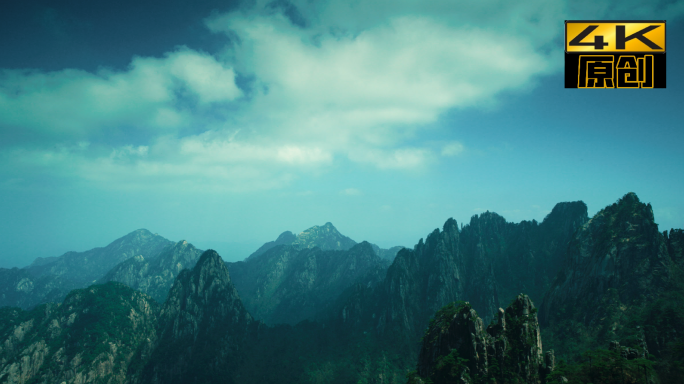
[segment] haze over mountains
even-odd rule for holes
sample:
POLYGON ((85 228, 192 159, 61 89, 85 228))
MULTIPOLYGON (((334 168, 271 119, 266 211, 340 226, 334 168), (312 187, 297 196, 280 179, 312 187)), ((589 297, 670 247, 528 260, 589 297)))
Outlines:
MULTIPOLYGON (((39 258, 26 268, 0 268, 0 306, 17 306, 25 309, 29 309, 41 303, 62 301, 72 289, 84 288, 96 282, 119 281, 150 295, 159 302, 163 302, 177 275, 185 268, 193 268, 202 252, 184 240, 175 243, 145 229, 140 229, 120 238, 105 247, 82 252, 68 252, 59 257, 39 258)), ((279 236, 275 242, 268 242, 247 258, 251 261, 258 255, 278 244, 286 244, 294 251, 317 248, 322 251, 337 250, 341 251, 350 250, 357 242, 339 233, 330 222, 322 226, 313 226, 296 236, 288 231, 279 236)), ((394 247, 390 250, 382 249, 373 244, 371 248, 377 257, 391 260, 402 247, 394 247)), ((339 256, 337 260, 346 260, 346 256, 339 256)), ((254 265, 248 261, 247 265, 254 265)))
POLYGON ((631 192, 590 219, 582 201, 557 204, 544 220, 513 223, 490 211, 473 217, 464 225, 450 219, 410 249, 381 250, 367 242, 357 243, 339 233, 330 222, 295 235, 286 231, 241 262, 225 263, 215 251, 201 251, 185 241, 171 242, 145 230, 134 231, 104 248, 39 261, 24 269, 0 269, 3 308, 0 312, 0 382, 70 382, 167 383, 171 382, 300 383, 356 382, 375 383, 432 383, 583 382, 622 368, 624 382, 677 382, 684 377, 682 338, 684 333, 683 230, 659 231, 651 208, 631 192), (603 363, 600 368, 584 366, 587 352, 603 363))

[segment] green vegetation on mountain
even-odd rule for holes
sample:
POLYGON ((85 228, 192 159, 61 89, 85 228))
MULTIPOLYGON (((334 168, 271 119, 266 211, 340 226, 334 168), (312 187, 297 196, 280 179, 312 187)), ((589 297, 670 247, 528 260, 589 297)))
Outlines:
POLYGON ((21 383, 88 382, 97 383, 111 382, 122 383, 130 380, 128 368, 134 360, 134 356, 149 353, 156 336, 158 306, 150 297, 119 283, 109 283, 72 291, 61 304, 47 304, 39 306, 30 311, 24 311, 17 308, 3 308, 0 315, 3 326, 0 330, 0 362, 0 383, 21 383))
MULTIPOLYGON (((155 296, 158 300, 115 281, 71 291, 60 304, 43 304, 28 311, 10 307, 0 308, 0 383, 407 383, 625 383, 681 384, 684 377, 684 238, 682 230, 658 231, 651 207, 630 193, 588 220, 584 202, 559 203, 543 222, 508 223, 496 213, 482 213, 460 228, 452 218, 411 249, 399 250, 391 265, 371 243, 363 242, 344 250, 322 249, 344 244, 332 226, 314 227, 299 245, 287 234, 276 244, 242 263, 224 263, 215 251, 200 252, 186 242, 175 243, 153 257, 134 255, 116 264, 100 281, 117 280, 155 296), (260 316, 291 324, 270 326, 252 317, 250 306, 260 316), (544 299, 538 313, 531 301, 544 299), (333 234, 328 240, 315 237, 333 234)), ((40 288, 39 280, 24 270, 3 270, 5 300, 15 300, 40 288)), ((61 261, 41 260, 35 265, 43 268, 61 261)), ((117 248, 135 249, 134 243, 117 248)))
POLYGON ((542 355, 542 346, 535 308, 528 296, 520 294, 511 303, 506 310, 499 309, 498 320, 485 328, 482 320, 468 302, 452 303, 442 308, 436 313, 424 335, 416 371, 408 374, 408 384, 419 384, 424 383, 443 384, 456 382, 477 384, 482 383, 540 383, 553 369, 553 352, 542 355))

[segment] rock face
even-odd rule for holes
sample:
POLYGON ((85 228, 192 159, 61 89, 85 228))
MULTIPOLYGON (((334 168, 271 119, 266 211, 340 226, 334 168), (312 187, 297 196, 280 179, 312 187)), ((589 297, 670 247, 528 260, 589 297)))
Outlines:
POLYGON ((438 311, 427 330, 424 336, 417 367, 417 374, 409 379, 409 383, 423 383, 428 380, 435 384, 448 383, 471 383, 512 382, 538 384, 553 368, 553 351, 544 357, 535 308, 528 296, 519 294, 506 310, 498 309, 498 321, 485 328, 483 321, 469 303, 461 303, 458 307, 452 303, 438 311))
POLYGON ((194 267, 202 252, 186 241, 179 241, 174 245, 165 249, 157 256, 147 260, 141 255, 129 259, 117 265, 104 276, 99 282, 118 281, 149 295, 160 303, 164 302, 178 274, 184 269, 194 267))
POLYGON ((680 229, 671 229, 668 236, 667 231, 663 232, 663 234, 666 239, 668 252, 673 261, 677 265, 681 268, 684 268, 684 230, 680 229))
POLYGON ((242 361, 242 356, 250 341, 255 336, 259 326, 244 308, 236 290, 232 285, 227 267, 218 254, 212 250, 204 252, 192 270, 183 270, 176 280, 160 313, 160 342, 144 372, 144 382, 163 383, 194 383, 217 382, 232 383, 235 379, 232 374, 242 361))
POLYGON ((110 283, 84 289, 72 291, 61 304, 44 304, 28 312, 15 308, 0 308, 0 383, 93 383, 97 382, 124 383, 136 377, 128 373, 134 362, 148 357, 154 347, 156 335, 158 306, 150 297, 118 283, 110 283))
POLYGON ((158 255, 161 250, 174 243, 144 229, 139 229, 117 240, 103 248, 97 248, 83 252, 68 252, 59 257, 40 259, 24 269, 8 269, 0 268, 0 306, 17 306, 25 309, 29 309, 39 304, 49 302, 61 302, 71 290, 86 287, 103 277, 108 271, 121 262, 140 255, 146 259, 150 259, 158 255))
POLYGON ((419 339, 432 314, 446 304, 453 301, 468 300, 487 322, 496 315, 497 309, 516 297, 516 292, 525 291, 530 292, 530 297, 540 299, 561 266, 565 249, 575 230, 587 221, 587 209, 583 202, 559 203, 542 223, 524 221, 518 224, 506 222, 504 218, 494 213, 487 212, 473 217, 468 225, 459 228, 455 220, 448 219, 441 232, 438 228, 413 248, 400 250, 381 285, 374 287, 359 287, 337 311, 338 320, 354 330, 386 334, 392 338, 405 338, 409 344, 419 339))
POLYGON ((587 325, 595 323, 604 315, 602 303, 607 302, 610 292, 616 292, 619 302, 626 305, 640 305, 657 297, 664 289, 669 281, 673 266, 681 253, 681 235, 676 231, 669 242, 672 257, 668 251, 668 240, 658 230, 650 204, 643 204, 634 193, 629 193, 614 204, 600 211, 575 234, 568 246, 565 266, 558 274, 553 284, 545 296, 541 309, 541 324, 548 324, 556 320, 581 313, 579 321, 587 325))
POLYGON ((241 262, 227 264, 236 287, 239 291, 245 305, 254 316, 268 324, 295 324, 306 319, 314 319, 321 313, 325 312, 346 288, 359 281, 372 271, 378 268, 385 270, 390 263, 376 255, 369 243, 363 242, 346 251, 334 250, 324 250, 318 247, 302 249, 294 245, 276 247, 255 258, 241 262))

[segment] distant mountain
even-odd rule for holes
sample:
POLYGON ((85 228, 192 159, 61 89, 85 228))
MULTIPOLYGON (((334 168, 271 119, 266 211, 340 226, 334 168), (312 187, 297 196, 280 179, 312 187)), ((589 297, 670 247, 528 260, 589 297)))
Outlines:
POLYGON ((304 231, 297 236, 292 245, 302 248, 311 248, 318 247, 324 250, 347 250, 354 246, 357 242, 343 235, 334 227, 332 223, 328 222, 321 226, 314 226, 304 231))
POLYGON ((374 244, 371 244, 372 247, 375 253, 381 258, 389 261, 392 262, 396 256, 399 251, 405 247, 401 246, 395 246, 388 249, 383 249, 378 246, 374 244))
MULTIPOLYGON (((337 250, 320 248, 343 245, 334 228, 313 230, 299 243, 286 234, 279 243, 240 263, 224 263, 214 250, 202 253, 184 241, 168 246, 155 257, 133 255, 117 264, 101 280, 118 279, 160 297, 172 285, 162 306, 147 295, 115 282, 72 291, 61 304, 43 304, 27 312, 18 308, 0 308, 0 383, 385 383, 390 384, 515 382, 528 384, 583 383, 682 383, 684 376, 684 231, 659 232, 650 205, 640 202, 636 194, 628 194, 590 219, 583 202, 559 203, 542 222, 510 223, 493 212, 477 215, 460 228, 452 218, 410 249, 401 249, 391 264, 367 241, 337 250), (543 299, 538 320, 532 301, 543 299), (297 323, 269 326, 258 320, 260 316, 273 323, 297 323), (469 302, 444 306, 459 300, 469 302)), ((36 277, 26 269, 4 270, 5 300, 18 300, 37 291, 44 279, 59 282, 52 274, 36 277)), ((42 268, 62 261, 39 260, 35 265, 42 268)))
POLYGON ((27 309, 39 304, 49 302, 59 302, 73 289, 84 288, 101 278, 116 265, 135 256, 141 256, 147 259, 151 259, 158 255, 161 250, 174 243, 145 229, 140 229, 120 238, 103 248, 96 248, 83 252, 68 252, 61 256, 41 259, 37 259, 34 263, 27 267, 22 269, 15 268, 9 269, 0 268, 0 306, 16 306, 27 309))
POLYGON ((294 324, 306 319, 312 320, 328 308, 343 291, 376 268, 386 269, 390 263, 376 255, 369 243, 363 242, 347 250, 323 250, 319 247, 301 248, 294 245, 280 245, 267 251, 259 257, 240 262, 227 264, 234 282, 246 306, 254 316, 268 324, 294 324))
POLYGON ((118 281, 149 295, 160 303, 164 302, 178 274, 184 269, 189 269, 194 267, 202 252, 186 241, 179 241, 175 245, 165 248, 160 254, 153 258, 147 259, 140 255, 134 257, 120 263, 113 268, 97 282, 102 283, 110 281, 118 281))
POLYGON ((281 233, 275 241, 271 241, 264 244, 258 249, 245 259, 245 261, 258 256, 275 247, 279 245, 291 245, 297 238, 293 233, 289 231, 284 231, 286 232, 281 233))
MULTIPOLYGON (((292 245, 297 248, 311 248, 318 247, 324 250, 347 250, 357 244, 355 241, 343 235, 334 227, 332 223, 328 222, 322 226, 314 226, 296 235, 289 231, 286 231, 279 235, 276 240, 265 243, 260 248, 244 260, 246 261, 263 254, 267 251, 279 245, 292 245)), ((376 254, 382 258, 391 261, 402 247, 396 246, 389 249, 383 249, 372 243, 371 245, 376 254)))
POLYGON ((396 247, 386 250, 365 241, 359 244, 342 234, 329 222, 322 226, 314 226, 296 236, 289 232, 284 232, 274 241, 266 243, 243 262, 227 263, 234 283, 240 294, 246 307, 256 318, 268 324, 295 324, 300 321, 318 319, 326 313, 344 290, 356 283, 375 279, 384 273, 396 254, 402 247, 396 247))
POLYGON ((112 268, 119 263, 135 256, 142 255, 147 258, 151 258, 155 256, 165 247, 174 243, 145 229, 138 229, 114 241, 105 247, 92 249, 84 252, 68 252, 51 262, 29 266, 28 269, 34 276, 39 277, 51 275, 60 277, 63 281, 68 281, 75 285, 82 285, 91 284, 104 275, 112 268))

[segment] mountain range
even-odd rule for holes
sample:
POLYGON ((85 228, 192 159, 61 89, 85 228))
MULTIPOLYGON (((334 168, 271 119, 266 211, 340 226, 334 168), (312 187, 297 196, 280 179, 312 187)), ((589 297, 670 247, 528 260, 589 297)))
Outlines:
POLYGON ((684 262, 682 229, 659 232, 651 207, 631 192, 590 218, 582 201, 557 204, 542 222, 526 221, 512 224, 492 211, 473 216, 465 226, 450 219, 411 248, 383 250, 366 242, 357 243, 339 233, 330 222, 295 235, 286 231, 239 263, 225 263, 215 251, 201 251, 184 241, 174 243, 140 229, 103 248, 39 261, 24 269, 0 270, 3 304, 16 306, 0 308, 0 383, 165 383, 169 382, 208 383, 563 383, 567 382, 680 383, 684 378, 684 262))

